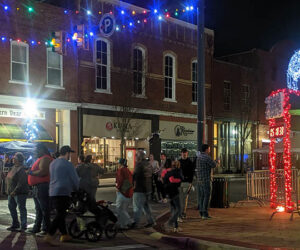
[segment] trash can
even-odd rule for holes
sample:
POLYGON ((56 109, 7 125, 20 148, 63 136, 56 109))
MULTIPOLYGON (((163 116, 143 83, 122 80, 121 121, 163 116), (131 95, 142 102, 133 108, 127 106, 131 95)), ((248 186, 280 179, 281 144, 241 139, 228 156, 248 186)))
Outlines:
POLYGON ((214 177, 212 183, 212 187, 211 198, 210 207, 213 208, 227 208, 229 207, 228 194, 228 183, 226 179, 227 178, 214 177))

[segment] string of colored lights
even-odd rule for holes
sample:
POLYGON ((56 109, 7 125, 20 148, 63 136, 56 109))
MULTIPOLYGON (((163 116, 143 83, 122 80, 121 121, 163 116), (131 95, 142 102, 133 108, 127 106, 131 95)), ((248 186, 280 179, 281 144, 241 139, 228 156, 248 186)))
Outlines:
MULTIPOLYGON (((192 5, 189 5, 184 8, 162 9, 154 8, 150 10, 145 9, 139 12, 135 10, 123 9, 116 6, 116 10, 107 12, 117 17, 115 31, 119 32, 127 28, 131 29, 136 26, 143 24, 143 25, 147 24, 150 19, 152 19, 160 21, 171 17, 178 18, 180 13, 193 13, 196 8, 192 5)), ((30 39, 22 39, 18 37, 13 38, 5 34, 0 34, 0 38, 2 42, 14 40, 27 43, 32 46, 51 46, 50 38, 39 39, 39 40, 28 38, 30 39)), ((6 4, 0 5, 5 13, 13 12, 14 10, 18 13, 25 11, 31 15, 38 13, 33 6, 19 6, 14 8, 6 4)), ((73 15, 74 13, 77 15, 86 15, 87 18, 91 17, 95 17, 98 15, 106 14, 101 11, 85 10, 77 11, 73 11, 65 9, 62 9, 64 15, 73 15)), ((94 27, 90 27, 85 36, 93 37, 99 27, 95 26, 94 27)), ((70 43, 75 34, 67 33, 67 42, 70 43)))
MULTIPOLYGON (((283 140, 284 142, 284 152, 283 156, 284 160, 284 166, 285 188, 285 210, 288 212, 292 212, 294 209, 294 203, 292 200, 292 175, 291 152, 291 142, 290 138, 291 126, 291 116, 290 111, 291 107, 290 100, 290 95, 293 94, 300 96, 300 91, 292 89, 281 89, 272 92, 270 96, 272 97, 276 95, 281 92, 284 94, 284 98, 283 107, 284 109, 283 114, 283 118, 285 125, 286 129, 286 133, 283 140)), ((277 193, 278 187, 276 182, 276 178, 275 174, 276 170, 276 158, 275 147, 276 139, 271 137, 271 141, 269 147, 269 154, 270 176, 270 189, 271 195, 270 199, 272 208, 276 208, 277 200, 277 193)), ((269 119, 269 126, 272 127, 276 125, 276 119, 269 119)))

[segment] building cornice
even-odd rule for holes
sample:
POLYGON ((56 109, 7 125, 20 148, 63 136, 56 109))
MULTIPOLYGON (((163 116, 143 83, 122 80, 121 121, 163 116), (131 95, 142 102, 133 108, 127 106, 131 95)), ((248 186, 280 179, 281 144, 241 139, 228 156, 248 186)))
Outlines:
MULTIPOLYGON (((118 0, 98 0, 98 2, 102 2, 114 5, 121 6, 121 7, 137 11, 142 13, 144 10, 149 11, 150 11, 149 9, 140 7, 135 5, 131 4, 118 0)), ((197 30, 197 25, 180 20, 175 18, 169 17, 167 22, 171 22, 178 25, 194 30, 197 30)), ((205 29, 205 33, 209 35, 214 36, 214 31, 210 29, 206 28, 205 29)))

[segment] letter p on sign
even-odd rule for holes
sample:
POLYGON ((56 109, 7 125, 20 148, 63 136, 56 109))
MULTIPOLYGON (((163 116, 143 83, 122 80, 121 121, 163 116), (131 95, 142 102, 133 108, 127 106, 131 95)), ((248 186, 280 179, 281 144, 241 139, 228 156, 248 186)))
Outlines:
POLYGON ((104 15, 103 16, 100 21, 99 26, 100 32, 103 36, 108 37, 112 35, 114 33, 115 29, 115 19, 113 15, 108 13, 104 15))

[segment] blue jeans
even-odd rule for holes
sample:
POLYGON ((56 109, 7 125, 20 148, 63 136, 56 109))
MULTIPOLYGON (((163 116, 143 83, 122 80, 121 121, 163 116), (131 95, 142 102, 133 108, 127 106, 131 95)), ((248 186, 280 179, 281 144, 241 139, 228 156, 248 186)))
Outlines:
POLYGON ((208 215, 208 208, 210 196, 211 189, 210 180, 206 181, 199 181, 197 182, 198 200, 198 205, 199 211, 201 216, 207 217, 208 215))
POLYGON ((131 201, 131 199, 124 196, 121 192, 117 192, 116 205, 116 209, 118 217, 118 223, 121 228, 125 228, 130 224, 133 222, 129 214, 128 213, 129 206, 131 201))
POLYGON ((173 227, 178 228, 178 218, 180 214, 181 211, 180 196, 178 195, 176 196, 170 200, 171 216, 168 222, 168 224, 171 226, 175 226, 173 227))
POLYGON ((147 197, 146 193, 142 193, 134 192, 133 197, 133 203, 134 221, 137 225, 138 224, 140 220, 142 214, 144 211, 144 213, 147 217, 148 224, 153 224, 154 222, 154 221, 150 207, 148 203, 147 197))
POLYGON ((41 229, 41 224, 42 226, 42 230, 46 232, 48 232, 48 231, 50 224, 50 214, 49 193, 49 183, 41 183, 34 186, 33 187, 33 193, 34 197, 33 197, 35 205, 36 215, 35 223, 34 225, 34 229, 39 230, 41 229))
POLYGON ((18 208, 20 213, 21 225, 21 229, 26 229, 27 227, 27 214, 26 203, 27 195, 25 194, 19 194, 21 195, 12 196, 8 196, 8 206, 12 219, 12 226, 16 228, 20 227, 20 222, 19 224, 18 216, 16 208, 18 205, 18 208))

